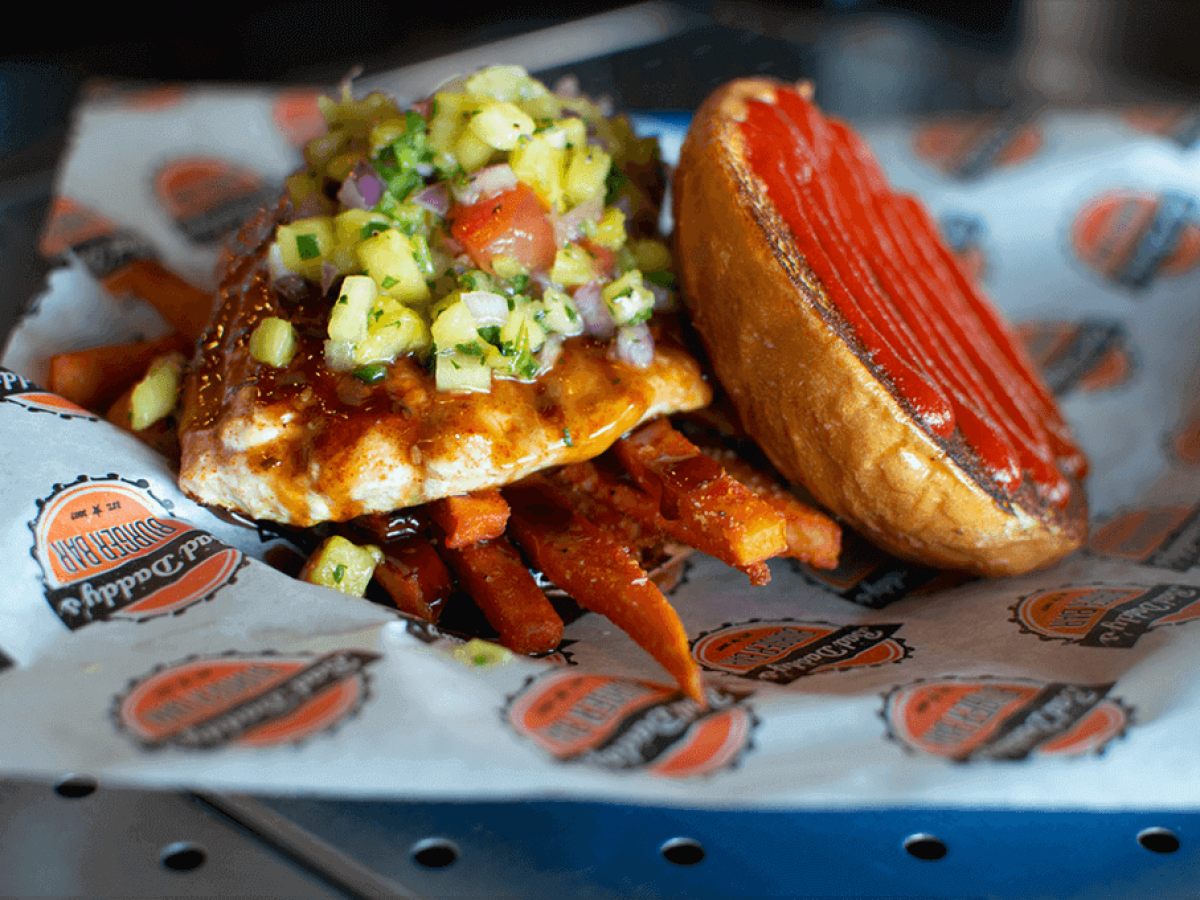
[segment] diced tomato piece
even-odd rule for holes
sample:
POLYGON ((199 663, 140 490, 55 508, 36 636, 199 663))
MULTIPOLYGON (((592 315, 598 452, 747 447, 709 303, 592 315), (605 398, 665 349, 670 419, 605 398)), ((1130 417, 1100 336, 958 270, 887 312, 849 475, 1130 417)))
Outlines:
POLYGON ((553 227, 546 210, 533 189, 523 182, 516 187, 469 206, 459 207, 451 212, 451 234, 466 250, 478 266, 486 271, 492 272, 491 260, 497 257, 509 257, 515 259, 532 271, 549 269, 554 262, 556 251, 553 227))

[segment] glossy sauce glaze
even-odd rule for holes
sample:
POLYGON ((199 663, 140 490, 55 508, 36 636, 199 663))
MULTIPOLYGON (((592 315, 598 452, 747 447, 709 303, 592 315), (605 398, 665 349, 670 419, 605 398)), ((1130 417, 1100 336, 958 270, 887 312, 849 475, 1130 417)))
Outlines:
POLYGON ((438 392, 432 376, 415 357, 399 357, 379 380, 369 384, 348 372, 333 372, 323 360, 330 300, 316 285, 304 284, 288 291, 270 282, 261 251, 234 261, 222 286, 220 311, 204 337, 183 393, 181 486, 197 499, 256 517, 304 525, 409 507, 442 496, 503 484, 544 467, 593 458, 642 420, 707 404, 712 394, 698 363, 670 333, 669 320, 653 324, 657 355, 648 368, 638 369, 611 358, 610 345, 587 338, 569 339, 553 369, 531 382, 494 378, 490 393, 438 392), (269 315, 288 319, 296 329, 299 347, 290 364, 277 370, 250 357, 248 340, 258 322, 269 315))
POLYGON ((799 91, 778 89, 773 102, 750 100, 740 125, 751 169, 764 183, 771 202, 790 229, 796 248, 824 286, 829 300, 851 331, 865 358, 928 433, 943 441, 957 435, 970 449, 980 471, 1010 497, 1026 483, 1054 507, 1065 507, 1071 494, 1067 477, 1082 477, 1087 466, 1051 399, 992 307, 963 272, 938 235, 932 218, 916 199, 893 192, 865 143, 845 125, 827 119, 799 91))

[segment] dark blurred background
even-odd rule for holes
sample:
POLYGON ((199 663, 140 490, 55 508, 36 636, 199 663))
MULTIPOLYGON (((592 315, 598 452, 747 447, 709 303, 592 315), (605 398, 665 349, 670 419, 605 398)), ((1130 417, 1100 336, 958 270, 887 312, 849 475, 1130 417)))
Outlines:
MULTIPOLYGON (((578 47, 540 75, 578 74, 587 88, 632 109, 693 109, 718 82, 755 72, 816 81, 824 107, 856 119, 961 109, 999 109, 1017 105, 1134 103, 1150 98, 1191 105, 1200 87, 1200 4, 1186 0, 944 0, 799 0, 683 0, 670 4, 687 27, 638 47, 639 34, 618 49, 578 47)), ((28 256, 31 234, 41 220, 54 167, 67 138, 69 115, 83 85, 98 79, 335 84, 356 64, 369 76, 545 28, 625 8, 630 4, 586 0, 559 4, 419 5, 384 0, 227 3, 221 0, 128 12, 108 3, 24 5, 0 37, 0 254, 9 275, 4 294, 27 297, 40 278, 28 256)), ((0 295, 0 314, 12 308, 0 295)), ((0 315, 0 335, 7 330, 6 316, 0 315)))

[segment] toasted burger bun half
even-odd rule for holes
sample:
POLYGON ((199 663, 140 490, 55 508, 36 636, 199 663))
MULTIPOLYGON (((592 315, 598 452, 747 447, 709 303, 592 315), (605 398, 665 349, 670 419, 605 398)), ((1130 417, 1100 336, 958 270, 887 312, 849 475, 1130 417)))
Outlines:
MULTIPOLYGON (((887 374, 877 368, 797 247, 763 180, 750 169, 747 141, 740 127, 750 100, 773 102, 777 90, 793 88, 770 80, 746 79, 721 87, 697 112, 684 143, 673 187, 677 247, 684 295, 715 372, 749 432, 781 472, 878 545, 903 558, 924 564, 990 575, 1016 574, 1048 565, 1079 547, 1086 537, 1087 508, 1080 482, 1087 466, 1078 450, 1056 459, 1063 476, 1055 502, 1045 499, 1026 476, 1018 486, 993 479, 958 432, 940 436, 917 420, 887 374)), ((1026 363, 1021 374, 1049 405, 1049 418, 1058 417, 1049 394, 1026 363)))

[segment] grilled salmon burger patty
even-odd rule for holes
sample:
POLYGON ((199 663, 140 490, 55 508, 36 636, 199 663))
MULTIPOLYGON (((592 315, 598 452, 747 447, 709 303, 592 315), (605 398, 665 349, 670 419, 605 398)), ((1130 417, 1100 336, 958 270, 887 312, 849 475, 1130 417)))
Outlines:
POLYGON ((553 93, 516 67, 494 67, 447 85, 406 112, 381 95, 324 104, 330 132, 307 146, 307 170, 291 178, 281 209, 244 231, 240 252, 227 261, 218 308, 183 387, 180 422, 182 488, 196 499, 252 517, 302 526, 413 506, 447 496, 511 483, 537 470, 595 457, 640 422, 704 406, 711 398, 703 371, 672 333, 670 253, 655 233, 664 180, 653 142, 636 139, 623 120, 606 118, 585 98, 553 93))

